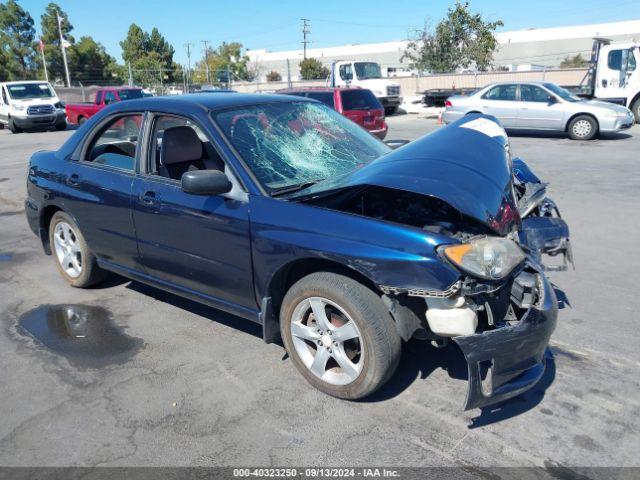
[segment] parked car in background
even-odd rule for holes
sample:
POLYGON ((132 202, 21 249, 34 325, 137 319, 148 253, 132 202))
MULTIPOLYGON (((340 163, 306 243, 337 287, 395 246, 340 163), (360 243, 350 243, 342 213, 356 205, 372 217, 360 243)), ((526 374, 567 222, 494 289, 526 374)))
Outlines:
POLYGON ((505 129, 545 130, 567 132, 573 140, 590 140, 600 133, 611 133, 630 128, 634 123, 633 113, 623 106, 596 100, 586 100, 574 95, 555 84, 546 82, 509 82, 490 85, 468 96, 452 96, 447 99, 442 117, 445 123, 451 123, 471 113, 482 113, 492 115, 499 119, 505 129))
POLYGON ((512 158, 506 134, 491 116, 472 116, 394 150, 321 102, 281 95, 218 94, 132 100, 111 105, 78 131, 56 152, 35 152, 29 163, 25 209, 30 227, 53 258, 62 278, 74 287, 87 287, 102 280, 106 269, 262 324, 263 338, 271 343, 281 337, 294 365, 311 384, 327 394, 346 399, 364 398, 386 383, 399 365, 402 343, 416 336, 443 345, 451 340, 459 346, 468 363, 469 385, 465 408, 480 407, 513 397, 533 387, 545 372, 545 351, 557 319, 557 300, 539 259, 543 253, 560 254, 568 249, 568 229, 545 192, 546 186, 520 160, 512 158), (131 135, 120 127, 132 116, 146 134, 131 135))
POLYGON ((14 133, 18 133, 24 130, 39 129, 53 127, 58 130, 63 130, 67 127, 64 106, 53 88, 48 82, 38 81, 15 81, 0 83, 0 129, 7 127, 14 133))
POLYGON ((370 90, 357 87, 346 88, 332 87, 302 87, 280 90, 276 93, 300 96, 318 100, 332 108, 358 124, 380 139, 385 139, 388 130, 385 120, 385 111, 383 106, 370 90))
POLYGON ((108 105, 118 102, 128 100, 142 98, 146 96, 141 88, 127 87, 110 87, 106 88, 101 88, 96 91, 93 102, 77 103, 66 104, 66 111, 67 119, 70 124, 75 124, 80 125, 108 105))

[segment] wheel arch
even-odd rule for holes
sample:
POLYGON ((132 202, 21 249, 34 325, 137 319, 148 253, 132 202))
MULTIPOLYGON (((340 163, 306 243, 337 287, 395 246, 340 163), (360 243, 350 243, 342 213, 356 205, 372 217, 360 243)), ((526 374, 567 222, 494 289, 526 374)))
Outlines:
POLYGON ((572 115, 567 119, 564 129, 565 133, 569 131, 569 126, 574 119, 579 116, 587 116, 591 118, 595 121, 597 129, 598 132, 600 127, 597 117, 593 114, 588 112, 580 112, 572 115))
POLYGON ((284 297, 293 284, 302 278, 310 274, 320 272, 328 272, 343 275, 357 281, 377 294, 382 296, 382 292, 370 278, 357 270, 338 261, 314 257, 296 259, 280 267, 272 276, 268 284, 264 297, 261 302, 261 319, 263 326, 263 339, 269 343, 279 340, 280 310, 284 297))

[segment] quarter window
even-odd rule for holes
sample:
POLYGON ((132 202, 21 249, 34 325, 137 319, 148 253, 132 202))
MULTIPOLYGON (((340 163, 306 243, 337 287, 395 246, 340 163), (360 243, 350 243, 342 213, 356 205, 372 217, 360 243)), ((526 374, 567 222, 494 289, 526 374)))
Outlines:
POLYGON ((124 170, 134 171, 135 167, 135 159, 139 136, 143 118, 142 114, 135 114, 116 117, 103 127, 92 142, 85 157, 85 161, 91 162, 95 164, 104 165, 124 170))
POLYGON ((309 92, 305 95, 309 98, 317 100, 323 103, 332 108, 335 108, 334 101, 334 96, 333 92, 309 92))
POLYGON ((612 50, 608 53, 607 64, 609 69, 614 70, 622 70, 622 50, 618 49, 619 50, 612 50))
POLYGON ((486 92, 483 98, 490 100, 507 101, 514 101, 516 98, 516 85, 497 85, 486 92))

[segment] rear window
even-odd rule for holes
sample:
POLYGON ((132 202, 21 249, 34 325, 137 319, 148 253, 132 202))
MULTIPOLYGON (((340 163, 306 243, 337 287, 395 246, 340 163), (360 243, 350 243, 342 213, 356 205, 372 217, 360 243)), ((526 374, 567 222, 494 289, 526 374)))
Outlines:
POLYGON ((133 99, 143 98, 143 95, 142 90, 138 89, 122 89, 124 90, 119 90, 119 96, 122 101, 126 100, 133 99))
POLYGON ((312 99, 317 100, 332 108, 336 107, 334 106, 334 97, 333 92, 307 92, 306 95, 307 97, 312 99))
POLYGON ((374 95, 370 90, 363 89, 361 90, 350 90, 340 91, 341 94, 343 110, 361 110, 382 109, 383 107, 374 95))

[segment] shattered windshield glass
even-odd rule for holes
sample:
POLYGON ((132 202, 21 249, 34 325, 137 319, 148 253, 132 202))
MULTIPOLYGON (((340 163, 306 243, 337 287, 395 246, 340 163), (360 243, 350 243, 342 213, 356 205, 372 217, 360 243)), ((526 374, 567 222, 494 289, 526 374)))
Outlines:
POLYGON ((228 139, 261 183, 271 194, 312 184, 347 173, 368 163, 389 151, 388 147, 357 125, 323 104, 308 102, 293 102, 289 103, 271 103, 226 110, 216 114, 214 118, 228 139))

